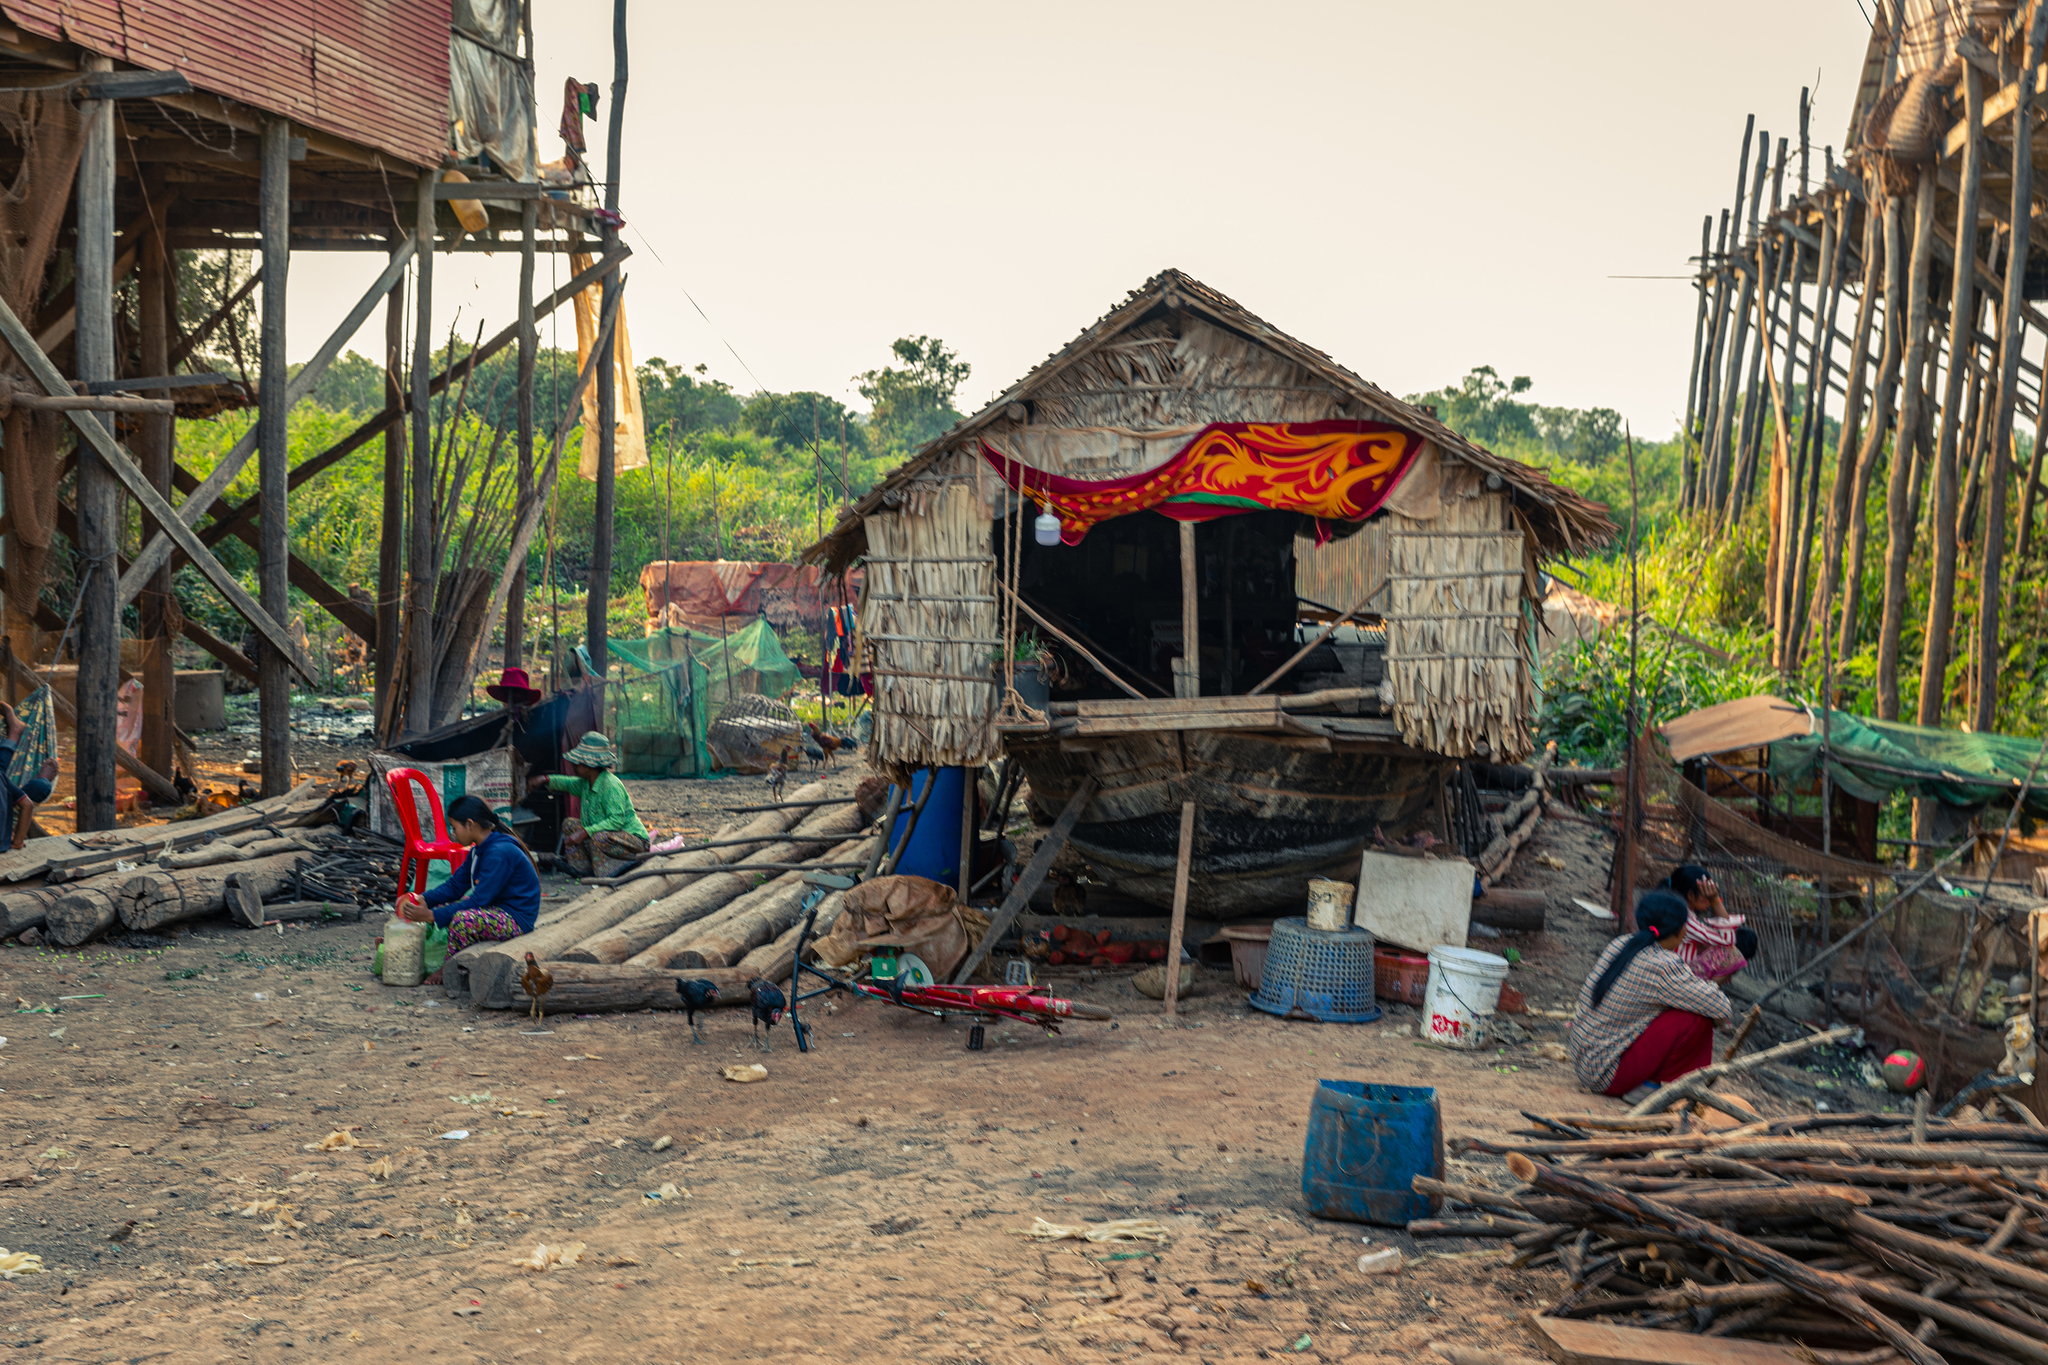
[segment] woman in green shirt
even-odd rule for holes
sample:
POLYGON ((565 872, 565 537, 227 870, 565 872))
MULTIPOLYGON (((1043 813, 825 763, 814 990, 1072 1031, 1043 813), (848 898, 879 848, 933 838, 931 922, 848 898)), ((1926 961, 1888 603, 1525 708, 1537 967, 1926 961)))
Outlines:
POLYGON ((595 731, 585 734, 565 756, 575 775, 535 774, 529 780, 529 789, 546 788, 580 798, 580 817, 563 821, 564 857, 575 876, 615 876, 650 849, 649 836, 622 781, 612 770, 618 765, 618 752, 607 738, 595 731))

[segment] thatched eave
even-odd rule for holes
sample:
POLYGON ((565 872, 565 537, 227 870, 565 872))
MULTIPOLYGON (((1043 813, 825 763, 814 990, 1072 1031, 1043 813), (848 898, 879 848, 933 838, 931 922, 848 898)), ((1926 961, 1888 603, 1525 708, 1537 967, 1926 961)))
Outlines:
POLYGON ((836 571, 849 565, 866 551, 865 517, 904 500, 908 485, 942 456, 999 423, 1014 422, 1013 407, 1030 405, 1033 395, 1070 366, 1160 311, 1186 311, 1284 357, 1326 382, 1361 409, 1361 416, 1409 429, 1433 443, 1444 458, 1469 465, 1507 489, 1531 531, 1538 554, 1547 557, 1580 553, 1606 542, 1619 530, 1603 506, 1553 482, 1542 470, 1496 454, 1460 435, 1428 412, 1398 398, 1337 363, 1334 359, 1263 321, 1227 297, 1173 268, 1159 273, 985 407, 926 444, 842 514, 832 530, 802 552, 798 562, 821 563, 836 571))

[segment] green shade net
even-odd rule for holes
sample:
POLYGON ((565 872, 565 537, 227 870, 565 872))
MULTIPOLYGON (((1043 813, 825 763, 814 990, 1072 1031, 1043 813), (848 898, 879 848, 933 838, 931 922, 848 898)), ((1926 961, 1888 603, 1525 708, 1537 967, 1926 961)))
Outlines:
POLYGON ((606 691, 606 728, 621 753, 620 775, 640 777, 709 777, 720 770, 707 742, 710 724, 734 695, 752 694, 781 698, 800 680, 799 670, 787 657, 767 620, 758 618, 722 638, 684 629, 662 629, 639 641, 610 640, 611 674, 606 691))
MULTIPOLYGON (((2044 749, 2041 740, 1947 730, 1853 716, 1835 710, 1828 715, 1827 758, 1831 782, 1858 799, 1880 802, 1893 795, 1939 800, 1953 807, 1976 808, 1995 803, 2004 808, 2025 785, 2025 809, 2032 815, 2048 818, 2048 762, 2026 782, 2044 749)), ((1819 779, 1823 750, 1818 711, 1813 711, 1815 734, 1772 743, 1768 763, 1770 775, 1780 783, 1807 787, 1819 779)))

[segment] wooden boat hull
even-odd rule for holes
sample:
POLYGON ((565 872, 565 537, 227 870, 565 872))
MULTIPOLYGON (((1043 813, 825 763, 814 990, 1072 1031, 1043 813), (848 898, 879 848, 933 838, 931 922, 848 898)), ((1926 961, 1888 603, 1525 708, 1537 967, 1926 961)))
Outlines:
POLYGON ((1310 876, 1329 875, 1355 881, 1360 853, 1373 842, 1376 827, 1391 841, 1425 825, 1434 828, 1450 761, 1393 743, 1304 741, 1297 737, 1219 730, 1137 732, 1075 741, 1012 738, 1006 748, 1028 779, 1034 815, 1043 823, 1055 818, 1085 774, 1101 784, 1068 841, 1089 866, 1126 894, 1167 909, 1172 904, 1182 803, 1193 799, 1198 808, 1189 890, 1189 913, 1213 918, 1301 910, 1310 876))

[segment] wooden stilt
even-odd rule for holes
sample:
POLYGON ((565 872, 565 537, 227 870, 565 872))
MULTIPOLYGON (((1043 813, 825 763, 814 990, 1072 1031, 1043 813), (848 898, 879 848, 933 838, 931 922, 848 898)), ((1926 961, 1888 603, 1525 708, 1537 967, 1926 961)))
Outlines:
POLYGON ((1695 282, 1698 299, 1696 308, 1695 327, 1687 390, 1687 407, 1682 430, 1684 451, 1682 458, 1689 469, 1691 458, 1689 446, 1694 436, 1702 388, 1703 352, 1710 299, 1711 263, 1709 256, 1712 234, 1713 220, 1711 214, 1703 217, 1699 269, 1695 282))
POLYGON ((1722 210, 1714 253, 1714 273, 1710 288, 1708 335, 1701 379, 1702 391, 1696 434, 1684 452, 1681 495, 1683 509, 1690 511, 1698 506, 1708 448, 1715 425, 1720 392, 1721 354, 1725 344, 1729 297, 1733 276, 1726 264, 1726 249, 1730 220, 1729 211, 1722 210))
MULTIPOLYGON (((1978 611, 1977 690, 1972 727, 1980 733, 1993 731, 1997 720, 1998 672, 2002 658, 2000 612, 2005 540, 2005 469, 2008 462, 2019 386, 2023 333, 2024 282, 2030 251, 2030 233, 2019 228, 2031 222, 2033 161, 2030 151, 2033 120, 2034 80, 2019 79, 2013 127, 2022 131, 2013 163, 2010 220, 2014 225, 2005 269, 1999 319, 1999 365, 1995 415, 1989 445, 1989 457, 1996 461, 1997 476, 1987 479, 1985 525, 1978 611)), ((2032 73, 2041 67, 2048 38, 2048 5, 2037 5, 2029 27, 2022 72, 2032 73)))
MULTIPOLYGON (((259 599, 265 611, 282 624, 289 617, 287 491, 289 466, 286 340, 287 279, 290 251, 290 201, 289 123, 278 117, 265 122, 261 136, 262 171, 260 208, 265 284, 262 292, 260 408, 258 416, 259 486, 263 506, 259 550, 259 599)), ((259 749, 262 767, 261 793, 264 798, 282 795, 291 789, 290 712, 291 677, 286 659, 266 647, 259 656, 259 749)))
MULTIPOLYGON (((1775 378, 1775 344, 1787 276, 1796 277, 1804 245, 1771 227, 1779 210, 1788 152, 1787 139, 1780 139, 1771 177, 1771 218, 1756 241, 1760 289, 1767 321, 1760 323, 1756 350, 1752 357, 1744 407, 1742 432, 1730 470, 1729 486, 1722 507, 1723 522, 1731 526, 1738 522, 1751 499, 1763 433, 1766 392, 1775 388, 1765 377, 1775 378)), ((1775 401, 1770 411, 1779 411, 1775 401)))
MULTIPOLYGON (((586 642, 590 656, 601 676, 607 668, 608 609, 615 535, 616 449, 616 366, 608 355, 597 372, 597 416, 600 440, 598 469, 595 483, 593 545, 586 613, 586 642)), ((619 207, 623 133, 623 109, 628 81, 628 50, 625 0, 614 0, 614 73, 607 141, 606 208, 616 214, 619 207)), ((618 242, 616 229, 605 226, 602 241, 608 251, 618 242)), ((605 281, 606 295, 621 287, 616 274, 605 281)))
POLYGON ((1196 540, 1196 523, 1182 520, 1178 525, 1180 564, 1182 652, 1174 667, 1175 697, 1191 698, 1200 696, 1199 606, 1198 601, 1199 579, 1196 540))
POLYGON ((1843 602, 1835 658, 1853 657, 1859 636, 1860 596, 1868 536, 1868 496, 1893 418, 1893 397, 1900 376, 1906 316, 1893 305, 1904 296, 1903 199, 1890 195, 1884 200, 1882 233, 1884 265, 1884 341, 1871 402, 1870 419, 1856 463, 1846 518, 1846 563, 1840 580, 1843 602))
MULTIPOLYGON (((1953 622, 1957 548, 1958 481, 1957 445, 1963 417, 1965 386, 1969 381, 1978 313, 1973 274, 1964 261, 1974 250, 1979 219, 1978 198, 1983 162, 1981 123, 1983 96, 1977 74, 1967 69, 1963 75, 1965 146, 1956 218, 1957 268, 1950 271, 1949 353, 1932 474, 1935 491, 1933 515, 1933 557, 1916 718, 1923 727, 1940 725, 1953 622)), ((1916 828, 1922 824, 1916 803, 1916 828)))
POLYGON ((1166 1017, 1176 1017, 1182 951, 1196 814, 1196 802, 1186 800, 1182 806, 1172 908, 1165 968, 1163 1003, 1166 1017))
POLYGON ((1898 677, 1905 612, 1908 602, 1908 576, 1913 530, 1908 514, 1911 483, 1910 451, 1925 418, 1925 369, 1930 308, 1929 281, 1935 223, 1936 182, 1932 174, 1922 174, 1915 196, 1914 238, 1907 290, 1906 352, 1904 359, 1904 385, 1895 439, 1887 508, 1888 537, 1885 594, 1880 632, 1876 680, 1877 713, 1880 719, 1898 720, 1900 711, 1898 677))
MULTIPOLYGON (((533 391, 537 358, 537 332, 534 299, 535 250, 538 204, 528 199, 522 206, 522 245, 519 296, 518 385, 517 397, 518 495, 522 502, 532 497, 534 474, 533 454, 535 421, 533 391)), ((505 609, 505 640, 503 667, 516 668, 524 666, 525 646, 524 631, 527 590, 527 569, 522 563, 516 571, 505 609)))
POLYGON ((978 823, 976 819, 976 798, 978 785, 974 768, 963 768, 963 783, 960 819, 960 834, 957 867, 957 897, 963 903, 967 902, 972 883, 972 869, 978 823))
POLYGON ((1700 467, 1691 505, 1693 511, 1707 508, 1714 481, 1713 468, 1725 438, 1733 396, 1734 380, 1740 365, 1732 330, 1744 327, 1747 309, 1736 300, 1749 277, 1736 266, 1742 240, 1743 205, 1748 185, 1752 138, 1755 134, 1755 115, 1747 116, 1740 152, 1732 209, 1724 219, 1719 254, 1724 273, 1718 309, 1720 320, 1710 379, 1713 392, 1702 445, 1700 467))
POLYGON ((407 652, 412 662, 407 683, 404 732, 417 734, 431 727, 433 685, 431 620, 438 565, 434 562, 432 514, 434 473, 429 384, 432 368, 432 279, 436 230, 434 189, 437 177, 430 170, 419 177, 415 230, 417 273, 411 383, 411 501, 408 556, 407 652))
MULTIPOLYGON (((376 635, 374 645, 374 716, 385 716, 398 655, 404 585, 406 432, 399 418, 405 402, 404 372, 405 288, 402 280, 394 284, 386 299, 384 369, 384 413, 390 420, 384 431, 382 510, 376 598, 376 635)), ((395 231, 388 237, 394 260, 404 248, 405 238, 395 231)))
MULTIPOLYGON (((120 664, 120 625, 116 592, 115 559, 122 521, 120 487, 104 456, 83 438, 78 443, 77 503, 81 583, 78 610, 76 702, 83 720, 78 733, 76 785, 78 829, 99 830, 115 826, 115 734, 120 664)), ((76 179, 76 375, 87 382, 115 378, 112 288, 113 282, 116 106, 113 102, 80 101, 80 115, 86 131, 76 179)), ((109 58, 88 57, 87 69, 111 70, 109 58)), ((112 431, 108 416, 84 417, 112 431)))
MULTIPOLYGON (((1801 435, 1807 454, 1807 472, 1791 587, 1781 620, 1786 621, 1785 673, 1797 671, 1804 646, 1821 487, 1828 387, 1826 380, 1832 368, 1837 317, 1850 262, 1851 197, 1844 193, 1830 222, 1834 225, 1833 250, 1824 291, 1826 296, 1817 360, 1808 366, 1808 409, 1801 435)), ((1852 343, 1852 371, 1847 386, 1860 406, 1865 359, 1862 341, 1852 343)), ((1849 422, 1849 394, 1845 393, 1844 422, 1849 422)), ((1853 436, 1847 436, 1844 451, 1853 447, 1853 436)))
MULTIPOLYGON (((138 602, 140 634, 146 652, 142 665, 144 720, 138 757, 158 773, 171 772, 175 761, 175 662, 169 625, 172 587, 169 572, 160 572, 138 602)), ((139 246, 137 305, 140 368, 144 375, 169 375, 169 326, 177 277, 170 267, 161 222, 153 220, 139 246)), ((133 445, 143 473, 166 499, 170 498, 175 421, 172 417, 143 418, 133 445)), ((145 189, 145 200, 155 203, 163 191, 161 175, 154 175, 145 189)), ((146 541, 155 530, 152 519, 144 515, 141 534, 146 541)), ((169 390, 158 390, 147 396, 170 398, 169 390)))

